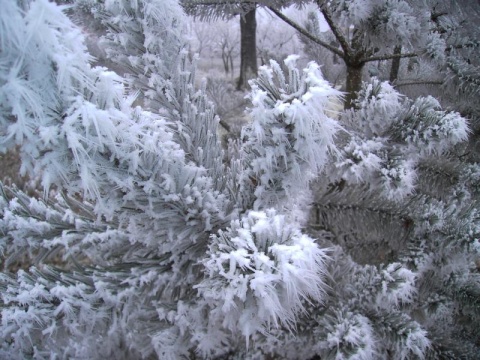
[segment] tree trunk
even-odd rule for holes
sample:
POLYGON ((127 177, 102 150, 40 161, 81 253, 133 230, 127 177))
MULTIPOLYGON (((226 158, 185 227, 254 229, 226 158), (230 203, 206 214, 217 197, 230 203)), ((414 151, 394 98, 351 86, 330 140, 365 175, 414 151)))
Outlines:
POLYGON ((225 74, 227 74, 228 76, 229 70, 229 65, 230 63, 228 57, 228 53, 226 49, 225 51, 226 46, 224 44, 222 47, 222 55, 223 69, 225 70, 225 74))
POLYGON ((346 93, 345 102, 345 109, 349 109, 354 107, 354 103, 357 98, 357 92, 361 89, 362 81, 362 71, 365 63, 358 65, 347 65, 346 93))
POLYGON ((227 53, 226 54, 225 49, 222 49, 222 60, 225 72, 228 76, 229 70, 229 61, 227 53))
POLYGON ((256 76, 258 71, 257 64, 256 34, 256 9, 253 9, 242 17, 240 19, 241 41, 241 53, 240 76, 237 85, 237 89, 239 90, 243 88, 248 84, 248 80, 256 76))
POLYGON ((230 51, 228 55, 229 57, 231 73, 231 77, 235 76, 234 75, 234 64, 233 60, 232 51, 230 51))
MULTIPOLYGON (((391 67, 390 76, 389 80, 392 85, 395 84, 398 78, 399 71, 400 67, 401 58, 399 57, 397 58, 392 59, 391 67)), ((394 54, 397 55, 401 54, 402 47, 400 46, 395 46, 394 50, 394 54)))

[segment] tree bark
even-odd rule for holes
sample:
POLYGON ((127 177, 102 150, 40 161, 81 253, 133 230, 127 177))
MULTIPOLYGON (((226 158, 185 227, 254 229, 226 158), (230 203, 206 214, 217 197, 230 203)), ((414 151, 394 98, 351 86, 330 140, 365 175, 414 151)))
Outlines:
POLYGON ((362 63, 358 65, 347 65, 346 93, 345 102, 345 109, 349 109, 353 107, 357 98, 357 92, 361 89, 362 81, 362 71, 365 63, 362 63))
MULTIPOLYGON (((392 59, 391 67, 390 76, 389 80, 392 85, 396 83, 398 79, 398 77, 400 66, 401 59, 402 58, 398 57, 392 59)), ((400 55, 402 50, 402 46, 395 46, 394 51, 394 55, 396 54, 400 55)))
POLYGON ((253 9, 240 18, 241 42, 241 55, 240 74, 237 85, 237 90, 243 89, 248 84, 248 80, 257 76, 258 71, 257 62, 256 33, 256 9, 253 9))

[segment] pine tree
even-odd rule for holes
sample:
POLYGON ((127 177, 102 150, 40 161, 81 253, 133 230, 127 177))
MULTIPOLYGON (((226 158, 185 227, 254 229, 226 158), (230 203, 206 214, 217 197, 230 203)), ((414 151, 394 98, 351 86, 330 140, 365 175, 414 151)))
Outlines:
MULTIPOLYGON (((426 40, 429 29, 429 22, 428 13, 420 6, 414 2, 400 0, 390 1, 381 0, 355 1, 336 0, 330 1, 317 0, 309 2, 317 4, 319 13, 327 23, 334 38, 333 42, 318 31, 314 24, 307 24, 306 28, 288 18, 275 5, 268 8, 281 19, 294 28, 308 40, 308 46, 316 46, 328 51, 334 56, 339 58, 344 65, 346 74, 345 85, 345 107, 350 108, 355 105, 356 94, 361 89, 365 66, 370 63, 387 60, 398 61, 404 58, 418 57, 422 53, 421 49, 425 47, 426 40)), ((302 0, 294 3, 303 4, 302 0)))
MULTIPOLYGON (((152 356, 178 358, 196 351, 205 358, 229 351, 228 343, 238 342, 235 330, 238 315, 245 318, 244 334, 247 339, 265 328, 293 323, 304 298, 321 299, 326 254, 307 236, 302 234, 293 220, 265 207, 252 212, 254 187, 245 175, 243 160, 239 158, 226 167, 222 160, 222 149, 216 134, 217 119, 202 89, 195 90, 193 68, 181 47, 152 64, 147 43, 153 40, 144 33, 113 29, 108 38, 117 43, 132 41, 141 51, 133 63, 153 71, 138 71, 134 82, 152 101, 149 106, 155 113, 131 107, 134 96, 126 97, 121 78, 105 69, 90 67, 81 34, 54 4, 39 0, 23 6, 11 3, 2 17, 2 70, 2 142, 5 149, 20 144, 24 170, 40 174, 45 191, 42 198, 34 199, 13 188, 2 188, 2 250, 5 260, 2 282, 2 356, 21 358, 25 356, 48 357, 52 355, 77 358, 140 358, 152 356), (204 289, 209 282, 224 289, 235 303, 250 298, 252 309, 236 315, 204 289), (32 267, 12 274, 8 265, 25 256, 32 260, 32 267), (264 309, 265 315, 247 330, 249 315, 254 308, 264 309), (170 77, 162 77, 163 64, 172 65, 170 77), (61 255, 61 266, 52 264, 53 255, 61 255), (245 244, 237 240, 237 232, 247 238, 245 244), (218 313, 217 317, 204 316, 208 313, 218 313), (229 272, 221 265, 224 260, 229 272), (243 286, 237 281, 245 278, 243 286)), ((134 10, 143 15, 129 24, 136 31, 151 18, 162 21, 170 20, 163 1, 141 4, 134 10)), ((123 14, 129 4, 125 1, 104 10, 123 14)), ((170 1, 168 10, 179 11, 178 5, 170 1)), ((129 48, 119 46, 115 58, 129 48)))
POLYGON ((257 79, 251 82, 249 123, 238 142, 231 142, 227 158, 217 137, 218 118, 202 87, 195 87, 195 66, 184 49, 182 11, 175 0, 95 2, 82 1, 108 29, 105 40, 109 56, 127 70, 126 79, 104 68, 91 66, 81 32, 56 5, 45 0, 6 2, 0 15, 0 142, 2 151, 19 146, 23 172, 41 177, 43 192, 34 198, 13 187, 1 186, 0 210, 1 296, 0 358, 116 358, 120 359, 263 358, 305 359, 314 357, 342 359, 475 357, 479 350, 478 333, 480 281, 474 262, 478 257, 478 165, 462 156, 468 145, 469 123, 456 112, 445 111, 434 97, 406 98, 388 84, 377 80, 363 84, 353 109, 336 114, 333 106, 342 95, 325 81, 317 63, 298 70, 295 55, 261 68, 257 79), (138 95, 145 109, 133 106, 138 95))
MULTIPOLYGON (((433 358, 475 358, 478 353, 478 332, 474 326, 479 314, 478 302, 479 278, 475 262, 478 257, 478 231, 476 219, 478 200, 474 176, 479 165, 467 162, 462 156, 469 131, 466 121, 457 113, 442 110, 438 101, 431 97, 409 100, 393 89, 391 85, 375 80, 364 85, 356 104, 357 110, 349 110, 342 116, 348 133, 344 140, 342 160, 326 171, 333 176, 329 182, 318 182, 315 221, 320 232, 327 231, 333 235, 333 240, 359 264, 363 264, 352 283, 359 293, 352 295, 359 300, 348 302, 347 309, 359 306, 366 312, 375 330, 389 340, 381 346, 387 345, 378 357, 383 357, 386 352, 400 358, 419 357, 421 346, 405 352, 407 342, 415 346, 428 344, 424 355, 433 358), (378 296, 389 288, 388 284, 413 291, 403 299, 392 297, 387 316, 381 308, 387 299, 378 302, 378 296), (374 280, 378 275, 385 276, 390 280, 374 280), (397 276, 403 277, 408 275, 404 286, 397 276), (413 335, 416 340, 408 340, 407 334, 413 335), (395 315, 395 306, 401 310, 395 315), (372 270, 381 272, 374 275, 372 270)), ((344 274, 340 272, 335 279, 335 291, 342 293, 338 286, 345 286, 344 274)), ((398 290, 391 290, 397 295, 407 295, 398 290)))

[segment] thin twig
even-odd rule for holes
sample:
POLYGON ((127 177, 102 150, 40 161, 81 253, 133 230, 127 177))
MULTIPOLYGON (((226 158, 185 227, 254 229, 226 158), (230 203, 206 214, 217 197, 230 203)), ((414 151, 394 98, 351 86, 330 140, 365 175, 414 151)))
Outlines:
POLYGON ((335 37, 339 42, 341 46, 346 57, 353 57, 353 52, 351 47, 343 33, 342 33, 333 20, 332 15, 328 9, 325 5, 325 3, 320 0, 317 0, 317 4, 319 7, 326 21, 335 37))
POLYGON ((299 25, 295 22, 284 15, 279 11, 271 7, 268 7, 269 10, 286 23, 292 27, 300 33, 306 37, 319 45, 324 47, 339 56, 343 59, 345 55, 342 51, 335 47, 329 44, 308 32, 308 31, 299 25))

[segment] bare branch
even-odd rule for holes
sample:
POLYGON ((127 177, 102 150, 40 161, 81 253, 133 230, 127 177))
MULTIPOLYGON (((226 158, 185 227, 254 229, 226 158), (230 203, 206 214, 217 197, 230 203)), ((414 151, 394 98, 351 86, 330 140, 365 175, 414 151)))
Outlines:
POLYGON ((453 45, 446 47, 445 51, 450 51, 453 49, 458 49, 473 48, 480 47, 480 42, 476 41, 477 40, 473 40, 463 44, 459 44, 453 45))
POLYGON ((346 57, 352 58, 353 52, 351 47, 344 35, 333 20, 332 15, 328 9, 325 5, 325 2, 321 0, 316 1, 326 21, 335 37, 339 42, 341 46, 346 57))
POLYGON ((345 54, 342 51, 313 35, 305 29, 295 22, 284 15, 279 11, 271 7, 268 7, 269 10, 286 23, 292 27, 300 33, 312 41, 321 46, 325 48, 339 56, 343 59, 345 58, 345 54))
POLYGON ((359 60, 361 62, 365 63, 375 61, 389 60, 399 58, 405 58, 416 57, 420 55, 417 53, 402 53, 400 54, 389 54, 377 56, 373 56, 359 60))
POLYGON ((229 124, 225 121, 224 120, 220 120, 219 122, 219 126, 220 125, 229 133, 231 132, 231 128, 229 124))
POLYGON ((415 81, 400 83, 395 84, 395 87, 411 86, 416 85, 443 85, 444 82, 439 80, 417 80, 419 81, 415 81))

